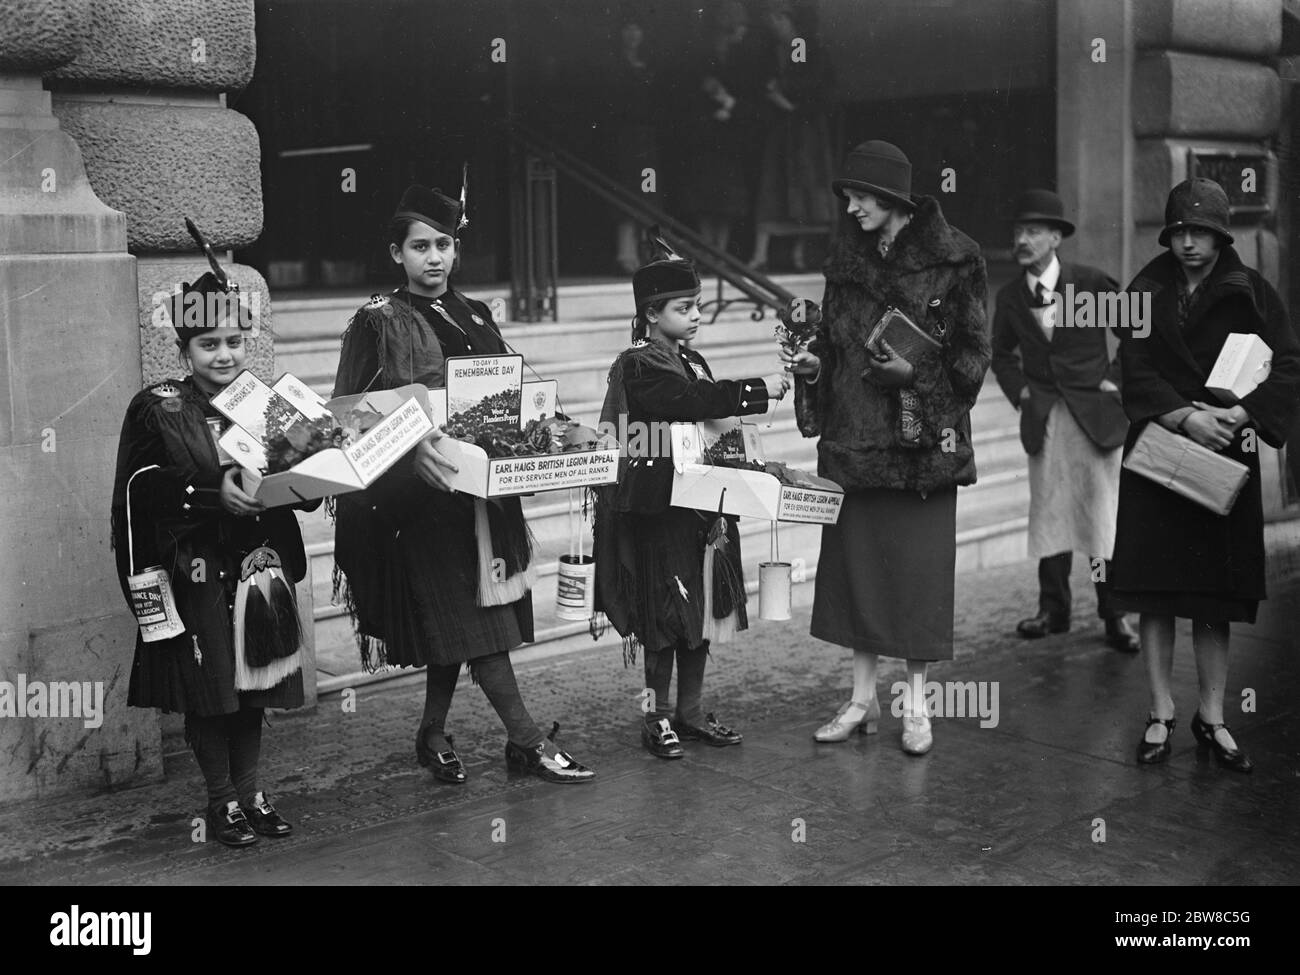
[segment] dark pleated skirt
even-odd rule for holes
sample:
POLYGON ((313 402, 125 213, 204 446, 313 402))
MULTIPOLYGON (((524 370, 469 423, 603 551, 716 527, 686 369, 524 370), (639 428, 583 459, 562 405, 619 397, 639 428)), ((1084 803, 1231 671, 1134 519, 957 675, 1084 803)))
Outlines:
POLYGON ((533 638, 532 593, 513 604, 485 607, 477 606, 478 551, 474 525, 474 499, 467 495, 428 491, 419 504, 403 511, 400 527, 380 518, 370 518, 366 508, 338 509, 336 559, 348 579, 360 634, 380 643, 367 663, 400 666, 450 665, 514 649, 533 638))
MULTIPOLYGON (((676 647, 682 641, 691 649, 700 646, 704 639, 704 589, 703 564, 708 531, 717 517, 690 509, 672 507, 653 515, 626 515, 633 540, 638 624, 633 632, 647 650, 656 651, 676 647)), ((739 535, 735 519, 728 519, 727 557, 736 581, 741 609, 737 629, 744 630, 747 625, 739 535)), ((715 614, 729 615, 732 608, 724 592, 728 587, 714 586, 715 614)))
POLYGON ((837 524, 824 527, 816 579, 811 636, 860 651, 916 660, 948 660, 953 658, 956 487, 922 496, 918 493, 885 489, 847 492, 837 524))

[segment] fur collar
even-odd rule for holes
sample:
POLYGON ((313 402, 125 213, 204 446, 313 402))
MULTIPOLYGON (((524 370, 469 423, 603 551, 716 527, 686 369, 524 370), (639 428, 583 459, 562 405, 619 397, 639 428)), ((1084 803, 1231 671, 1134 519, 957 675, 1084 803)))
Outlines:
POLYGON ((872 289, 882 275, 894 276, 944 265, 958 266, 977 263, 980 259, 979 247, 971 238, 948 224, 937 201, 932 196, 917 197, 917 207, 910 221, 899 233, 889 256, 882 259, 878 250, 879 232, 866 233, 853 221, 844 226, 834 242, 824 268, 827 282, 861 285, 872 289))

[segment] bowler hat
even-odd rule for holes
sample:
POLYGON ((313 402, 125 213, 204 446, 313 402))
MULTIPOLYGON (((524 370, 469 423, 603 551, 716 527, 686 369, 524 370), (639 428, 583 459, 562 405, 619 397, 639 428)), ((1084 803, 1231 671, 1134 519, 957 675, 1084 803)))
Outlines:
POLYGON ((419 184, 411 184, 403 194, 393 218, 414 218, 453 238, 458 235, 462 214, 461 201, 445 196, 438 187, 431 190, 419 184))
POLYGON ((1041 189, 1030 189, 1021 194, 1016 203, 1012 223, 1042 223, 1058 228, 1064 237, 1072 236, 1076 226, 1065 218, 1063 202, 1057 194, 1049 190, 1041 189))
POLYGON ((846 188, 873 194, 910 210, 916 207, 911 198, 911 165, 906 155, 896 146, 879 139, 860 143, 846 157, 838 175, 832 182, 832 190, 843 197, 846 188))
POLYGON ((1208 178, 1198 177, 1181 182, 1170 191, 1165 210, 1165 226, 1158 238, 1161 246, 1168 246, 1171 233, 1186 227, 1196 227, 1210 230, 1221 236, 1225 243, 1232 243, 1234 239, 1228 228, 1229 212, 1229 202, 1226 193, 1218 183, 1208 178))

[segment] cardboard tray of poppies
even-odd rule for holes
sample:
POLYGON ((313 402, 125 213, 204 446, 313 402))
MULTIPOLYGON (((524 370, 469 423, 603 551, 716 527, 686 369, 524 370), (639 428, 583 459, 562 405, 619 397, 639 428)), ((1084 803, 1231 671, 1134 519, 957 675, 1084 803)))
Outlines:
POLYGON ((672 424, 672 447, 674 474, 671 505, 786 523, 833 524, 838 520, 845 491, 834 481, 788 467, 780 462, 765 460, 757 427, 735 419, 672 424))

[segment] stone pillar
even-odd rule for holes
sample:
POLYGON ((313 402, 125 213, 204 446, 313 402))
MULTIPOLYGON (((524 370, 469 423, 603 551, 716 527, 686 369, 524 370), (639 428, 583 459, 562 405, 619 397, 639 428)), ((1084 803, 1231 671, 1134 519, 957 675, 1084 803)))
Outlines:
POLYGON ((162 776, 159 724, 153 713, 125 706, 136 628, 122 598, 108 541, 109 515, 118 432, 126 405, 141 381, 139 350, 131 326, 137 311, 135 260, 128 253, 125 214, 104 205, 88 183, 80 151, 53 114, 40 75, 72 60, 82 48, 90 3, 51 0, 35 18, 26 3, 6 11, 0 41, 0 363, 0 535, 0 750, 0 801, 108 789, 162 776))
POLYGON ((1131 178, 1134 142, 1129 106, 1134 61, 1131 37, 1132 0, 1057 0, 1057 127, 1058 191, 1068 212, 1074 215, 1078 232, 1066 245, 1066 256, 1101 268, 1125 283, 1133 273, 1133 207, 1131 178))
MULTIPOLYGON (((97 3, 81 54, 48 76, 56 116, 81 147, 90 181, 103 200, 127 213, 128 248, 137 258, 140 355, 144 383, 179 375, 177 353, 171 328, 157 326, 157 299, 201 275, 208 268, 183 225, 190 216, 218 252, 225 251, 223 263, 257 310, 258 337, 248 365, 264 379, 274 379, 273 327, 267 283, 255 269, 233 263, 230 252, 254 243, 261 234, 263 218, 259 138, 251 120, 226 107, 226 93, 243 89, 252 77, 256 50, 253 0, 138 0, 128 5, 97 3)), ((314 630, 306 627, 305 682, 308 706, 315 706, 314 630)), ((307 620, 311 619, 312 596, 306 581, 297 592, 307 620)))
MULTIPOLYGON (((1277 231, 1280 175, 1273 144, 1281 121, 1282 84, 1274 63, 1282 42, 1283 0, 1057 0, 1058 64, 1058 189, 1079 224, 1073 254, 1116 275, 1123 284, 1160 251, 1158 242, 1168 190, 1192 174, 1193 166, 1223 183, 1231 198, 1252 197, 1233 217, 1235 245, 1243 260, 1276 285, 1281 285, 1282 250, 1277 231), (1098 41, 1105 41, 1105 62, 1099 58, 1098 41), (1245 194, 1252 179, 1259 192, 1245 194)), ((1261 475, 1266 515, 1281 515, 1281 474, 1277 452, 1261 445, 1261 475)))
MULTIPOLYGON (((247 85, 255 60, 254 0, 47 0, 42 4, 0 0, 0 255, 0 340, 9 371, 0 374, 0 539, 7 553, 0 590, 0 681, 90 681, 105 686, 105 720, 95 729, 70 719, 5 717, 16 688, 0 682, 0 800, 119 786, 161 775, 159 720, 153 712, 125 708, 135 628, 121 595, 108 542, 108 517, 117 438, 126 404, 141 384, 179 374, 173 333, 155 325, 156 299, 206 270, 183 226, 190 216, 225 257, 232 277, 258 304, 260 333, 251 365, 267 379, 274 373, 269 295, 257 271, 230 263, 230 251, 256 241, 262 226, 259 143, 253 124, 225 106, 225 93, 247 85)), ((306 674, 310 700, 315 698, 313 653, 306 674)), ((310 590, 300 590, 306 620, 311 618, 310 590)))

